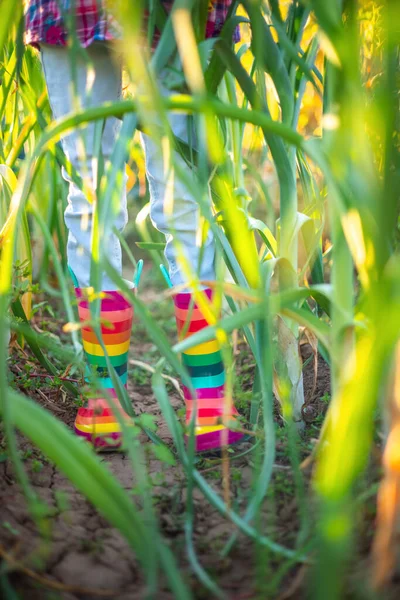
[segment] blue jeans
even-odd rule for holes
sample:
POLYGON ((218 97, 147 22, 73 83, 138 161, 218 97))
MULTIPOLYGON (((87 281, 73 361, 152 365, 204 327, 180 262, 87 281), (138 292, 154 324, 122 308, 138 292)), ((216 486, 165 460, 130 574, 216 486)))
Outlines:
MULTIPOLYGON (((171 280, 174 285, 185 284, 185 277, 177 260, 178 245, 182 248, 186 258, 201 280, 215 280, 215 249, 213 236, 210 230, 203 245, 201 266, 198 271, 201 244, 199 240, 199 207, 192 194, 176 175, 168 183, 162 154, 158 144, 143 133, 140 138, 145 152, 147 177, 150 191, 150 216, 154 226, 166 236, 165 253, 169 266, 171 280)), ((81 287, 88 287, 90 280, 91 248, 93 205, 64 170, 63 178, 69 182, 68 207, 65 212, 65 220, 69 233, 67 250, 69 265, 74 272, 81 287)), ((87 49, 94 69, 90 70, 84 61, 79 59, 77 65, 77 90, 81 106, 85 108, 119 100, 121 95, 121 70, 110 49, 105 44, 94 44, 87 49)), ((72 82, 67 48, 47 45, 41 45, 42 62, 53 116, 57 119, 73 111, 72 82)), ((95 124, 86 125, 82 135, 74 131, 62 139, 63 149, 68 159, 90 188, 96 179, 96 167, 93 163, 95 124)), ((121 274, 122 268, 121 248, 118 238, 111 230, 113 225, 121 232, 127 222, 126 195, 125 184, 127 179, 122 176, 118 191, 120 205, 108 234, 106 239, 101 239, 102 249, 115 269, 121 274)), ((108 118, 102 136, 102 153, 105 164, 111 160, 114 146, 120 130, 120 122, 115 118, 108 118)), ((169 118, 173 134, 184 140, 188 139, 188 120, 185 114, 171 114, 169 118)), ((115 290, 115 284, 103 273, 102 290, 115 290)), ((187 173, 188 168, 181 156, 175 155, 174 162, 187 173)), ((160 85, 164 94, 169 93, 160 80, 160 85)))

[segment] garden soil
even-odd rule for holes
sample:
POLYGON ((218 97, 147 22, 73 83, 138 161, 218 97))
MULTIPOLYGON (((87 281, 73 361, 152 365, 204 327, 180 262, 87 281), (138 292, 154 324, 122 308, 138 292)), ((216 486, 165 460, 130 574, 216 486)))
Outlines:
MULTIPOLYGON (((29 513, 25 499, 4 451, 0 469, 0 559, 7 572, 8 583, 23 600, 94 600, 100 598, 116 600, 138 600, 146 598, 146 585, 136 560, 124 539, 44 456, 25 439, 19 436, 20 452, 34 490, 49 508, 46 531, 40 535, 29 513)), ((272 595, 270 583, 279 565, 275 557, 240 535, 229 554, 222 556, 222 550, 236 528, 206 501, 199 490, 194 490, 195 519, 194 528, 194 544, 201 564, 219 584, 228 599, 237 600, 274 597, 281 600, 308 597, 304 592, 311 567, 297 565, 289 569, 272 595)), ((147 466, 152 479, 152 495, 162 534, 175 555, 195 599, 207 599, 213 597, 195 578, 188 563, 184 535, 185 480, 180 465, 172 466, 157 459, 151 450, 149 440, 143 434, 142 441, 146 449, 147 466)), ((266 497, 260 516, 264 532, 272 533, 275 541, 290 546, 294 543, 297 531, 298 515, 287 445, 277 408, 278 438, 272 490, 266 497)), ((14 344, 11 369, 14 375, 14 386, 41 404, 69 427, 73 425, 76 409, 75 401, 61 390, 45 384, 45 375, 27 350, 14 344), (25 363, 33 365, 30 375, 44 381, 41 386, 25 385, 21 372, 25 363)), ((330 389, 329 368, 320 357, 316 382, 311 346, 306 342, 302 346, 305 392, 308 403, 306 431, 302 433, 301 460, 307 459, 315 445, 330 389)), ((149 376, 131 363, 134 375, 130 380, 128 390, 137 414, 146 413, 153 415, 158 426, 157 434, 172 448, 172 440, 151 388, 149 376)), ((243 513, 251 489, 254 455, 250 452, 230 461, 230 502, 236 511, 243 513)), ((135 497, 135 483, 130 462, 123 453, 107 453, 99 456, 125 489, 135 497)), ((237 385, 242 386, 243 398, 249 398, 254 372, 254 365, 243 341, 239 341, 235 352, 237 385)), ((200 460, 197 466, 218 494, 224 495, 221 461, 217 458, 200 460)), ((143 360, 155 350, 144 329, 139 326, 134 332, 130 355, 132 360, 143 360)), ((171 388, 170 398, 175 409, 182 409, 183 403, 179 393, 171 388)), ((146 299, 147 305, 156 307, 160 300, 158 292, 149 290, 146 299)), ((48 324, 55 334, 61 331, 62 319, 47 317, 48 324)), ((163 580, 157 598, 164 600, 173 598, 163 580)), ((174 340, 173 318, 171 310, 166 320, 166 331, 174 340)), ((360 553, 366 557, 371 535, 366 534, 360 553)), ((375 498, 372 497, 367 522, 372 523, 375 498)), ((312 470, 312 461, 303 468, 309 481, 312 470)), ((313 510, 312 493, 309 489, 310 514, 313 510)), ((250 449, 245 443, 239 450, 250 449)))

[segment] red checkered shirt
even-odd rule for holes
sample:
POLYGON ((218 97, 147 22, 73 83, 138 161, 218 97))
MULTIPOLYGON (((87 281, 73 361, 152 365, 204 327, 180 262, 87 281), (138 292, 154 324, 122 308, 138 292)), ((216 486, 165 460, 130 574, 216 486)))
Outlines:
MULTIPOLYGON (((42 43, 65 46, 67 42, 67 32, 62 14, 67 12, 71 5, 71 0, 28 0, 25 17, 26 25, 26 43, 38 45, 42 43)), ((82 46, 86 47, 95 41, 109 41, 120 37, 120 30, 115 20, 105 9, 105 0, 75 0, 75 6, 76 18, 75 23, 77 36, 82 46)), ((224 24, 232 0, 221 0, 217 1, 211 0, 206 28, 206 37, 209 38, 218 36, 224 24)), ((161 0, 167 12, 171 10, 173 0, 161 0)))

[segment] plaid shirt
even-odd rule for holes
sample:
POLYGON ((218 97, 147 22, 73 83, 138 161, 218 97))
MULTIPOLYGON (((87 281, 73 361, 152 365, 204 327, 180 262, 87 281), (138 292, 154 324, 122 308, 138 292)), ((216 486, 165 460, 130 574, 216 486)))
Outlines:
MULTIPOLYGON (((63 46, 67 44, 67 32, 64 21, 59 8, 61 6, 62 11, 67 11, 71 5, 71 0, 28 0, 25 18, 26 28, 26 43, 38 45, 42 42, 47 44, 63 46)), ((106 0, 75 0, 76 12, 76 30, 78 38, 82 46, 86 47, 95 41, 110 41, 121 36, 118 25, 110 14, 106 12, 104 6, 106 0)), ((206 38, 217 37, 220 33, 226 18, 232 0, 210 0, 210 4, 206 30, 206 38)), ((169 12, 174 0, 162 0, 165 9, 169 12)))

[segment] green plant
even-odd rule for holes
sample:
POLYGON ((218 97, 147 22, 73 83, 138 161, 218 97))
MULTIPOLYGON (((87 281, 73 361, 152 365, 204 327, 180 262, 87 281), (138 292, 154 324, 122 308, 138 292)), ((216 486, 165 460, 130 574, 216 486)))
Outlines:
MULTIPOLYGON (((125 61, 130 84, 140 84, 141 93, 119 103, 75 111, 53 124, 43 82, 33 50, 20 53, 20 2, 7 1, 0 25, 1 80, 0 99, 2 126, 0 137, 0 411, 10 459, 41 531, 48 510, 33 492, 19 454, 15 428, 28 437, 125 537, 140 561, 150 597, 157 597, 161 569, 175 598, 191 598, 191 592, 159 528, 150 490, 163 479, 151 480, 137 435, 142 428, 148 435, 153 455, 168 467, 179 461, 185 477, 186 501, 182 518, 186 551, 192 571, 210 595, 224 597, 215 576, 200 563, 194 543, 194 489, 253 543, 257 564, 279 564, 271 583, 259 577, 259 592, 276 594, 288 569, 307 560, 317 547, 314 586, 316 599, 340 599, 345 583, 345 566, 351 555, 357 499, 355 485, 365 469, 376 425, 374 418, 380 389, 390 389, 390 364, 400 334, 399 305, 398 209, 396 193, 399 178, 398 109, 399 53, 396 35, 400 10, 392 0, 373 3, 382 38, 374 81, 363 81, 365 64, 360 59, 360 17, 358 2, 251 0, 234 2, 220 39, 207 43, 201 34, 204 15, 194 1, 177 0, 167 20, 157 1, 148 23, 150 40, 155 26, 163 32, 150 66, 144 56, 129 51, 137 42, 143 17, 143 3, 115 3, 114 8, 123 26, 125 61), (90 194, 96 207, 91 279, 98 290, 102 268, 131 300, 138 320, 162 358, 152 370, 151 385, 173 438, 174 454, 160 442, 152 417, 142 415, 131 430, 122 423, 124 444, 136 482, 133 495, 125 491, 88 447, 84 446, 45 410, 9 388, 6 369, 9 327, 23 337, 53 384, 78 397, 77 387, 63 378, 61 366, 81 367, 81 352, 66 269, 65 234, 61 216, 66 193, 58 168, 62 164, 85 192, 88 184, 72 169, 57 142, 64 133, 93 121, 98 134, 108 115, 122 118, 122 133, 115 148, 112 164, 99 167, 97 189, 90 194), (110 266, 101 243, 113 220, 115 182, 121 177, 136 127, 145 128, 163 150, 167 166, 199 202, 204 228, 211 227, 217 244, 216 302, 206 306, 210 327, 172 346, 158 319, 110 266), (171 407, 163 373, 167 368, 190 388, 190 380, 178 357, 179 352, 217 336, 223 341, 223 356, 232 389, 234 361, 227 336, 239 328, 243 333, 252 364, 236 385, 252 383, 252 391, 239 392, 239 402, 256 442, 251 450, 252 482, 243 510, 218 494, 203 474, 190 444, 185 448, 181 425, 171 407), (306 328, 332 370, 332 399, 322 397, 328 408, 317 453, 314 484, 318 500, 318 522, 314 524, 307 501, 307 481, 300 464, 300 452, 305 450, 295 423, 303 420, 303 367, 298 350, 299 328, 306 328), (30 306, 23 299, 31 291, 23 281, 32 275, 42 289, 62 303, 70 325, 72 347, 63 348, 49 336, 38 336, 30 324, 30 306), (270 497, 295 496, 297 526, 287 545, 281 544, 270 522, 265 523, 261 510, 270 497), (310 88, 323 98, 323 138, 300 129, 302 103, 310 88), (176 53, 185 58, 180 93, 164 98, 157 86, 157 75, 176 53), (199 145, 194 148, 173 136, 168 123, 168 112, 183 111, 193 116, 199 145), (271 164, 279 190, 279 208, 275 205, 261 174, 271 164), (239 22, 252 33, 236 49, 231 45, 232 30, 239 22), (178 149, 189 167, 196 170, 196 182, 175 162, 173 149, 178 149), (324 204, 328 205, 330 251, 323 256, 325 219, 324 204), (284 426, 276 429, 273 391, 280 402, 284 426), (249 130, 256 141, 256 158, 243 142, 249 130), (292 476, 276 469, 276 458, 283 458, 292 476), (226 298, 230 312, 218 319, 222 296, 226 298), (41 251, 31 256, 32 242, 41 244, 41 251), (57 289, 46 273, 51 269, 57 277, 57 289), (284 450, 276 453, 276 443, 285 440, 284 450), (192 17, 181 28, 181 14, 192 17), (234 283, 225 283, 227 269, 234 283), (305 250, 299 263, 298 248, 305 250)), ((144 247, 159 262, 161 246, 148 230, 146 207, 137 219, 144 247)), ((197 290, 200 283, 180 250, 179 262, 197 290)), ((123 388, 116 386, 120 402, 134 418, 132 406, 123 388)), ((26 388, 37 386, 29 365, 21 384, 26 388)), ((237 540, 234 533, 220 552, 226 557, 237 540)), ((136 384, 146 381, 144 371, 135 369, 136 384)), ((72 61, 80 50, 74 40, 70 48, 72 61)), ((236 485, 242 484, 237 469, 230 474, 236 485)), ((209 479, 225 479, 214 469, 209 479)), ((1 577, 2 588, 9 590, 9 581, 1 577)))

